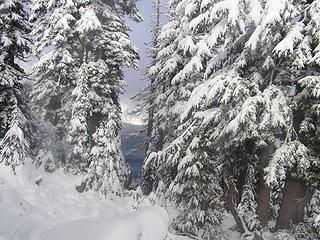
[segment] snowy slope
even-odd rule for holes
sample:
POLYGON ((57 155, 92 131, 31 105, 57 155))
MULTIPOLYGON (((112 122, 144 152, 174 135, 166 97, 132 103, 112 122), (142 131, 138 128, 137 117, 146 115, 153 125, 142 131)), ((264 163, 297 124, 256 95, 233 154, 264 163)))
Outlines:
MULTIPOLYGON (((143 208, 135 212, 133 212, 130 202, 132 197, 128 197, 109 199, 102 199, 94 192, 88 192, 81 194, 75 191, 74 185, 80 181, 78 177, 65 175, 62 171, 58 171, 52 174, 42 173, 42 181, 38 187, 36 184, 22 184, 18 182, 13 178, 4 177, 4 173, 0 172, 0 240, 116 240, 164 240, 167 234, 168 222, 168 216, 166 212, 163 208, 154 206, 154 207, 143 208)), ((182 239, 174 237, 170 239, 182 239)))
POLYGON ((126 101, 121 103, 122 113, 121 118, 123 123, 125 123, 133 125, 141 126, 146 124, 146 120, 144 114, 135 112, 134 109, 138 108, 137 107, 136 103, 132 101, 128 100, 126 101))

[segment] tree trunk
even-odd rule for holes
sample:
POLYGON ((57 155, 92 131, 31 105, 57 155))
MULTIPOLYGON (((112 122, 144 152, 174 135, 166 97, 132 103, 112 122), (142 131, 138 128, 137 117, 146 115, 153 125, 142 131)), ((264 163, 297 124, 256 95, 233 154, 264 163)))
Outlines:
POLYGON ((103 118, 103 115, 99 112, 95 112, 97 113, 93 113, 91 117, 89 118, 88 123, 88 133, 90 137, 92 137, 103 118))
POLYGON ((260 178, 259 186, 258 199, 258 203, 257 214, 262 227, 266 227, 268 223, 269 208, 270 194, 270 189, 267 185, 264 179, 264 175, 261 171, 260 175, 259 180, 260 178))
POLYGON ((304 210, 306 206, 310 201, 312 195, 307 189, 306 184, 300 181, 294 180, 288 178, 286 181, 282 200, 276 225, 275 230, 282 229, 287 229, 291 223, 296 224, 303 220, 304 210))
POLYGON ((234 178, 224 179, 224 192, 222 196, 222 200, 225 202, 227 208, 231 213, 236 223, 241 234, 248 232, 247 228, 244 223, 239 214, 236 207, 237 205, 236 201, 238 193, 235 182, 234 178))
POLYGON ((271 158, 274 151, 274 147, 273 144, 269 144, 262 149, 261 150, 260 156, 261 162, 261 166, 259 178, 258 199, 258 201, 257 214, 262 227, 266 227, 268 223, 269 210, 270 194, 270 189, 268 185, 266 183, 264 177, 264 169, 268 164, 271 158))

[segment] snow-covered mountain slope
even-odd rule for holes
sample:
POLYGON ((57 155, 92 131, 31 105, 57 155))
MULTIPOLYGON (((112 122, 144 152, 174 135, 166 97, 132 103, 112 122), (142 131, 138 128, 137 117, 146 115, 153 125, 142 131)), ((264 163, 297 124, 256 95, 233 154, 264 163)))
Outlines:
POLYGON ((140 126, 145 124, 145 123, 141 117, 139 116, 133 115, 135 114, 124 113, 122 116, 122 121, 125 123, 129 124, 136 125, 140 126))
POLYGON ((144 113, 138 112, 134 110, 137 109, 138 109, 137 104, 137 103, 131 100, 126 100, 121 102, 122 113, 121 118, 122 118, 122 122, 125 123, 133 125, 137 125, 140 126, 146 124, 146 114, 144 113))
POLYGON ((0 185, 0 240, 7 240, 113 240, 161 240, 166 239, 168 223, 168 215, 164 209, 156 206, 144 208, 134 212, 132 205, 132 197, 128 197, 108 199, 101 198, 96 192, 88 192, 80 194, 75 190, 75 184, 79 182, 79 177, 66 175, 61 170, 51 174, 47 173, 42 173, 42 181, 39 185, 33 184, 22 184, 16 181, 15 178, 9 178, 1 172, 0 185))

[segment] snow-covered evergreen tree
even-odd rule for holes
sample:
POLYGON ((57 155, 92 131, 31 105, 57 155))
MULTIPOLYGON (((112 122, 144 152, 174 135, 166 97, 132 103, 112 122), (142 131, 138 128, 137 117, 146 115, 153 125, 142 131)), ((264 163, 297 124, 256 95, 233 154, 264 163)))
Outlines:
MULTIPOLYGON (((165 100, 163 104, 159 109, 160 114, 170 114, 176 112, 170 116, 178 120, 170 120, 161 125, 175 123, 181 127, 175 127, 173 131, 167 136, 168 142, 173 141, 164 151, 160 158, 151 154, 147 163, 158 162, 165 173, 160 178, 167 177, 165 181, 167 184, 176 181, 182 184, 188 179, 188 174, 181 169, 181 173, 177 170, 179 163, 184 156, 189 157, 191 166, 197 163, 200 158, 200 164, 218 166, 219 164, 215 151, 217 150, 212 141, 210 134, 216 133, 212 128, 211 121, 207 116, 215 112, 214 110, 199 112, 195 115, 189 114, 188 109, 202 108, 207 104, 212 105, 211 101, 207 103, 201 102, 203 96, 194 96, 200 94, 192 94, 192 91, 202 94, 208 90, 209 85, 203 86, 203 89, 197 88, 212 71, 216 66, 220 66, 223 62, 230 61, 228 51, 233 51, 239 45, 239 41, 245 33, 247 19, 253 18, 250 14, 259 7, 254 5, 255 1, 250 2, 240 1, 233 3, 226 1, 215 1, 173 1, 175 4, 174 12, 177 16, 179 29, 179 35, 173 39, 177 46, 170 55, 176 61, 167 61, 167 65, 172 67, 175 71, 170 75, 166 75, 168 78, 168 83, 165 100), (198 138, 202 139, 201 142, 208 142, 203 148, 194 149, 195 153, 185 155, 186 149, 193 149, 192 145, 193 141, 198 138), (204 148, 208 148, 209 156, 198 157, 204 153, 204 148), (179 137, 172 141, 170 135, 174 131, 179 137), (191 102, 186 102, 190 97, 194 97, 191 102), (174 161, 168 156, 173 156, 174 161), (210 162, 204 159, 210 158, 210 162), (199 134, 198 129, 202 129, 199 134), (163 158, 168 162, 163 162, 163 158), (181 144, 177 145, 181 140, 181 144), (177 179, 178 175, 180 180, 177 179)), ((192 178, 192 181, 197 181, 201 182, 204 178, 217 179, 212 181, 212 186, 217 185, 218 180, 213 171, 211 174, 207 172, 202 175, 192 178)), ((162 71, 163 67, 159 64, 159 70, 162 71)), ((162 34, 167 34, 164 29, 162 34)), ((197 230, 192 233, 197 235, 197 230)), ((205 197, 205 191, 201 192, 205 197)), ((176 199, 186 195, 185 193, 176 199)), ((221 118, 216 120, 222 122, 221 118)), ((161 56, 161 49, 158 54, 161 56)), ((219 211, 218 204, 216 210, 219 211)), ((233 84, 237 84, 235 80, 233 84)))
MULTIPOLYGON (((300 32, 301 36, 296 47, 292 51, 292 59, 293 63, 292 70, 295 74, 297 83, 294 101, 295 105, 295 128, 299 142, 295 145, 300 145, 302 149, 305 149, 306 158, 298 159, 297 163, 290 168, 286 168, 287 172, 293 173, 298 179, 302 179, 308 185, 307 193, 313 191, 314 193, 310 202, 312 212, 309 216, 307 223, 313 225, 319 236, 319 210, 316 206, 315 202, 319 202, 319 174, 320 169, 319 148, 317 147, 319 144, 319 88, 320 84, 319 80, 320 70, 320 54, 319 50, 320 44, 319 34, 320 28, 320 1, 303 1, 300 13, 300 18, 298 22, 300 25, 300 32), (297 169, 297 165, 302 167, 297 169)), ((291 156, 297 156, 298 151, 291 156)), ((311 197, 306 194, 306 198, 311 197)), ((286 162, 283 166, 286 167, 286 162)))
MULTIPOLYGON (((312 154, 307 157, 297 157, 295 161, 290 155, 290 151, 286 148, 287 144, 296 146, 294 141, 297 137, 296 132, 296 116, 295 109, 291 103, 293 90, 289 91, 289 87, 296 84, 296 80, 293 76, 290 67, 295 56, 294 49, 303 39, 303 25, 299 20, 299 14, 304 13, 303 4, 293 1, 282 1, 280 5, 272 1, 267 1, 261 5, 256 0, 256 5, 251 6, 253 11, 244 11, 250 14, 255 11, 257 17, 249 17, 243 22, 243 26, 247 26, 243 36, 237 41, 229 42, 235 44, 231 49, 233 56, 221 62, 221 54, 212 58, 209 62, 206 73, 213 73, 208 80, 196 88, 192 93, 185 116, 193 112, 193 118, 201 113, 198 109, 212 109, 211 113, 205 117, 203 123, 215 129, 209 139, 216 141, 216 147, 223 146, 219 150, 224 158, 236 169, 247 161, 244 154, 235 151, 236 148, 251 150, 250 156, 257 156, 257 170, 260 176, 258 212, 261 223, 265 226, 268 220, 269 196, 270 189, 264 183, 264 167, 268 166, 266 170, 268 174, 267 179, 273 174, 282 173, 282 182, 287 179, 289 172, 291 177, 304 182, 310 177, 312 183, 316 182, 313 170, 317 169, 318 160, 311 158, 312 154), (288 155, 282 158, 278 158, 278 154, 273 154, 276 148, 288 155), (238 154, 231 155, 232 151, 238 154), (274 164, 280 164, 273 168, 274 164)), ((301 153, 294 147, 293 155, 301 153)), ((302 72, 295 72, 294 76, 299 76, 302 72)))
POLYGON ((61 129, 62 136, 66 136, 72 148, 67 161, 67 169, 74 172, 86 173, 81 190, 88 190, 92 188, 106 194, 108 190, 118 194, 121 194, 130 174, 119 147, 120 110, 119 96, 124 90, 123 67, 137 67, 138 59, 137 50, 129 39, 128 33, 129 29, 122 18, 124 14, 130 15, 133 20, 140 21, 141 17, 137 11, 136 1, 78 1, 58 1, 54 3, 42 1, 34 1, 34 11, 39 22, 39 26, 34 32, 37 37, 37 51, 43 54, 48 48, 49 53, 44 54, 37 68, 38 79, 33 95, 33 99, 45 118, 61 129), (101 138, 101 133, 106 134, 109 138, 101 138), (49 30, 43 31, 46 27, 49 30), (114 189, 111 187, 114 182, 114 189), (103 166, 101 170, 99 166, 103 166))
POLYGON ((118 15, 115 9, 101 2, 97 4, 93 2, 80 9, 82 16, 76 23, 77 28, 84 51, 83 54, 84 62, 89 62, 90 70, 88 96, 91 107, 87 109, 88 121, 88 134, 93 137, 90 144, 92 156, 89 163, 90 167, 83 183, 87 184, 86 189, 93 188, 97 191, 97 186, 103 194, 107 194, 108 190, 117 194, 121 194, 128 181, 130 173, 121 153, 119 140, 120 114, 119 94, 123 92, 124 87, 122 67, 127 66, 137 67, 137 52, 133 45, 129 40, 126 32, 127 28, 124 24, 122 19, 118 15), (103 133, 109 138, 101 138, 101 133, 103 133), (102 169, 98 168, 102 165, 102 169))
POLYGON ((195 136, 183 155, 181 160, 169 159, 172 161, 179 161, 176 175, 168 190, 172 196, 172 198, 177 204, 181 208, 182 212, 174 221, 173 225, 176 230, 180 232, 186 232, 195 235, 201 235, 206 238, 211 239, 209 238, 223 239, 218 226, 220 225, 222 218, 222 203, 220 198, 222 190, 218 183, 222 180, 219 177, 217 161, 214 161, 215 156, 208 147, 205 140, 195 136))
POLYGON ((244 185, 242 190, 243 192, 241 196, 241 199, 238 206, 238 210, 240 215, 243 219, 249 231, 255 231, 260 230, 260 225, 256 211, 257 207, 257 201, 256 197, 257 197, 256 191, 257 191, 256 175, 255 170, 256 172, 256 167, 251 165, 248 165, 247 170, 245 174, 245 185, 244 185))
POLYGON ((1 41, 0 45, 1 49, 1 62, 2 62, 18 70, 22 71, 21 67, 17 63, 18 60, 25 60, 26 55, 29 51, 29 39, 28 35, 30 31, 30 26, 28 20, 28 15, 26 11, 26 6, 27 1, 7 0, 1 0, 0 12, 1 16, 0 21, 1 25, 0 29, 1 37, 1 41))
MULTIPOLYGON (((277 55, 276 47, 286 34, 281 35, 280 29, 285 29, 288 33, 292 22, 298 13, 298 8, 290 1, 284 2, 279 6, 270 0, 261 5, 258 0, 244 6, 239 0, 238 17, 234 18, 239 24, 238 39, 227 38, 222 42, 231 48, 225 48, 226 55, 219 53, 210 60, 206 72, 208 76, 208 81, 196 88, 189 101, 191 111, 206 106, 217 110, 211 112, 210 116, 206 117, 210 119, 208 127, 216 128, 210 139, 217 141, 216 145, 224 158, 229 160, 225 164, 233 166, 233 174, 239 174, 236 169, 245 164, 249 164, 245 154, 235 151, 238 148, 251 151, 250 156, 256 155, 257 175, 252 177, 260 176, 258 196, 251 198, 258 200, 258 207, 256 211, 263 226, 267 224, 269 203, 269 189, 263 182, 264 173, 263 168, 267 166, 271 159, 274 149, 285 143, 293 135, 292 124, 293 112, 289 104, 290 96, 289 92, 285 86, 290 80, 286 68, 287 63, 277 55), (277 72, 273 69, 277 66, 277 72)), ((225 6, 221 3, 217 3, 217 8, 225 6)), ((235 33, 232 28, 230 33, 235 33)))
POLYGON ((72 113, 72 117, 70 122, 69 141, 73 148, 72 157, 65 167, 71 171, 79 172, 84 171, 88 167, 89 161, 89 155, 90 147, 89 143, 88 122, 89 117, 91 113, 90 106, 91 108, 90 101, 88 94, 89 92, 89 84, 92 68, 91 70, 87 63, 83 63, 79 71, 77 86, 72 93, 73 98, 72 113))
MULTIPOLYGON (((149 80, 147 87, 134 96, 134 100, 138 102, 137 112, 142 115, 147 114, 146 138, 145 142, 146 150, 146 156, 157 149, 161 148, 160 144, 162 136, 162 134, 154 130, 158 127, 155 123, 155 107, 156 109, 155 99, 160 90, 156 87, 159 82, 156 78, 156 75, 149 74, 149 68, 155 65, 157 60, 157 56, 159 44, 158 40, 161 29, 161 21, 163 16, 162 9, 163 2, 160 0, 152 0, 152 5, 153 9, 152 16, 152 23, 150 32, 152 36, 151 40, 148 44, 148 53, 151 60, 150 64, 146 67, 145 72, 148 82, 149 80)), ((153 183, 157 181, 155 181, 155 172, 150 163, 149 167, 145 168, 142 172, 143 177, 144 193, 150 193, 153 188, 153 183)))
MULTIPOLYGON (((171 1, 179 28, 177 35, 169 35, 175 31, 167 32, 163 28, 162 35, 175 37, 170 42, 168 53, 176 58, 171 63, 171 75, 167 75, 164 101, 156 101, 158 115, 155 119, 160 119, 159 126, 173 123, 174 129, 165 136, 165 146, 161 152, 150 154, 143 169, 157 169, 157 174, 151 178, 165 179, 165 183, 176 182, 175 177, 184 172, 183 168, 177 167, 193 140, 200 137, 212 153, 216 152, 219 158, 211 156, 211 161, 219 161, 222 165, 223 173, 239 178, 242 195, 239 209, 251 209, 241 212, 249 230, 255 231, 268 224, 271 185, 270 179, 281 179, 273 189, 277 191, 284 187, 285 180, 295 179, 303 184, 314 185, 317 181, 318 160, 312 146, 307 146, 306 139, 303 135, 298 133, 298 128, 310 131, 315 126, 314 120, 314 112, 302 121, 297 119, 299 110, 317 109, 316 105, 311 109, 309 101, 295 101, 295 94, 300 100, 312 95, 312 103, 317 98, 316 93, 318 67, 316 65, 318 40, 316 36, 318 23, 318 1, 301 1, 285 0, 280 2, 271 0, 265 1, 200 1, 189 1, 171 1), (248 168, 252 168, 250 182, 241 173, 248 168), (176 115, 170 113, 178 113, 176 106, 180 106, 183 111, 176 115), (251 221, 253 215, 261 221, 251 221), (172 120, 169 116, 174 116, 181 121, 172 120), (301 84, 305 89, 302 94, 298 94, 301 90, 301 84), (160 117, 165 113, 167 121, 160 117), (310 79, 310 73, 317 75, 310 79), (199 137, 199 128, 203 130, 199 137), (178 97, 173 96, 178 92, 178 97)), ((168 60, 160 57, 163 49, 159 48, 157 63, 151 69, 158 78, 165 79, 160 74, 168 60)), ((315 135, 307 141, 314 143, 315 135)))
POLYGON ((130 173, 128 166, 124 161, 124 158, 121 152, 120 145, 120 140, 117 131, 119 130, 119 126, 117 126, 117 120, 116 122, 111 111, 108 117, 110 119, 105 122, 101 122, 93 136, 94 146, 91 150, 90 157, 90 165, 87 174, 83 183, 86 187, 86 190, 95 190, 104 195, 110 194, 122 195, 125 187, 127 187, 130 173))
POLYGON ((320 191, 318 190, 316 190, 313 195, 310 201, 310 205, 307 207, 306 212, 306 221, 307 223, 312 225, 314 228, 317 234, 320 236, 320 191))
MULTIPOLYGON (((145 89, 143 98, 147 105, 148 118, 147 135, 147 143, 146 149, 147 155, 158 147, 154 145, 156 145, 153 133, 154 125, 154 116, 155 112, 154 109, 155 107, 154 100, 156 96, 157 89, 155 76, 147 73, 150 82, 147 88, 145 89)), ((156 62, 157 56, 158 40, 161 28, 161 13, 162 15, 161 4, 162 4, 160 0, 153 0, 152 2, 154 11, 153 16, 153 23, 151 32, 152 34, 152 39, 149 45, 149 52, 150 56, 152 63, 151 61, 150 67, 157 63, 156 62)))
POLYGON ((170 117, 171 121, 168 119, 170 112, 166 110, 170 110, 169 106, 165 111, 164 108, 167 100, 166 91, 170 85, 170 78, 178 71, 177 66, 178 66, 177 62, 182 58, 175 54, 177 46, 176 40, 180 29, 178 18, 175 9, 178 1, 169 1, 169 7, 168 22, 155 37, 154 42, 154 47, 153 60, 150 66, 149 65, 148 76, 152 82, 149 87, 148 91, 147 100, 150 103, 148 111, 152 116, 152 123, 148 122, 150 124, 149 135, 147 141, 148 146, 146 159, 142 170, 144 190, 147 193, 149 193, 157 188, 157 185, 160 180, 156 170, 162 163, 158 160, 148 155, 154 155, 153 151, 157 151, 162 150, 167 141, 165 138, 167 132, 173 133, 176 129, 178 118, 170 117))
POLYGON ((1 141, 1 149, 0 162, 6 165, 11 167, 14 173, 17 174, 17 168, 23 165, 27 156, 28 156, 28 152, 29 144, 23 130, 26 129, 27 125, 25 117, 16 103, 13 107, 13 111, 11 114, 10 125, 8 126, 8 130, 5 135, 1 141))
MULTIPOLYGON (((156 100, 156 112, 155 119, 160 122, 156 127, 165 129, 165 146, 161 152, 157 154, 151 153, 145 164, 143 169, 157 169, 158 176, 153 177, 157 183, 157 178, 163 180, 169 187, 169 194, 182 208, 182 214, 177 218, 175 226, 180 230, 192 232, 195 236, 205 229, 205 234, 210 234, 219 224, 219 216, 213 222, 213 211, 217 217, 221 211, 221 205, 219 205, 219 178, 215 171, 206 172, 202 166, 212 169, 220 164, 210 136, 214 130, 209 128, 211 118, 206 118, 211 112, 200 112, 196 115, 190 115, 186 109, 193 108, 200 106, 186 101, 192 96, 192 91, 200 85, 211 70, 206 71, 207 67, 213 69, 213 60, 219 59, 221 65, 222 57, 227 61, 228 55, 217 55, 224 47, 231 52, 234 42, 241 37, 245 28, 244 23, 248 17, 251 4, 247 13, 244 8, 248 5, 241 1, 236 4, 225 1, 218 3, 207 1, 198 1, 171 1, 171 10, 174 17, 162 30, 159 39, 159 44, 166 44, 167 38, 169 43, 159 48, 158 58, 156 63, 150 70, 159 80, 165 83, 165 90, 156 100), (186 185, 195 187, 200 192, 194 201, 189 201, 195 189, 186 185), (210 205, 207 215, 202 218, 201 214, 203 210, 200 206, 210 205), (206 197, 211 188, 216 203, 211 205, 211 199, 206 197), (202 188, 201 184, 210 181, 208 188, 202 188), (201 139, 198 144, 202 147, 194 147, 196 139, 201 139), (181 164, 187 159, 188 164, 181 164), (172 30, 172 25, 178 28, 172 30), (230 44, 230 49, 225 47, 230 44), (199 205, 193 204, 198 201, 199 205), (191 224, 194 228, 190 229, 191 224), (195 210, 190 212, 191 208, 195 210)), ((208 85, 202 90, 207 91, 208 85)))
POLYGON ((29 51, 29 40, 28 35, 30 31, 30 25, 28 21, 28 15, 26 9, 26 1, 4 0, 0 2, 0 144, 0 162, 12 168, 14 174, 18 174, 16 169, 24 164, 29 152, 29 142, 31 136, 28 137, 25 135, 30 134, 30 127, 29 114, 24 91, 21 82, 25 75, 23 69, 19 64, 26 59, 26 55, 29 51))
POLYGON ((32 9, 33 13, 30 19, 35 22, 32 34, 35 38, 34 49, 34 54, 40 58, 35 68, 35 83, 31 95, 31 97, 34 109, 41 115, 44 120, 53 124, 56 128, 60 139, 65 139, 68 129, 67 127, 70 120, 71 106, 71 100, 72 92, 76 85, 76 66, 80 64, 80 61, 76 51, 73 47, 78 44, 74 35, 76 16, 78 11, 77 6, 77 1, 50 1, 34 0, 32 3, 32 9))
MULTIPOLYGON (((82 91, 78 101, 78 106, 82 113, 80 115, 82 121, 89 123, 86 129, 85 124, 75 125, 82 128, 83 133, 76 131, 73 137, 74 141, 79 137, 83 137, 91 133, 89 131, 94 131, 91 135, 92 139, 89 146, 87 138, 81 140, 81 144, 77 149, 82 152, 79 155, 80 162, 76 163, 71 161, 71 165, 78 166, 82 164, 84 169, 88 171, 81 185, 78 189, 80 191, 93 189, 105 195, 112 193, 121 195, 128 182, 130 176, 130 172, 128 166, 125 162, 120 149, 119 131, 121 126, 120 121, 120 107, 117 101, 118 94, 116 90, 122 90, 122 88, 117 89, 113 84, 118 82, 110 81, 109 76, 110 73, 105 62, 101 60, 97 62, 89 62, 81 67, 85 72, 81 71, 86 80, 87 87, 87 91, 82 91), (93 119, 98 126, 92 128, 88 120, 95 114, 99 114, 99 119, 93 119), (99 89, 100 96, 96 94, 99 89), (84 100, 84 106, 82 103, 84 100)), ((78 114, 81 112, 78 109, 78 114)))

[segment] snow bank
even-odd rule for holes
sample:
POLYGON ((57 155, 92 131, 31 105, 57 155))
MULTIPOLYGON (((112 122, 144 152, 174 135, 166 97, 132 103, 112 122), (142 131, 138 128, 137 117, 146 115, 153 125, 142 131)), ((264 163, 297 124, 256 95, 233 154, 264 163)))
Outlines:
POLYGON ((168 232, 168 216, 166 212, 163 208, 155 206, 141 209, 135 212, 132 212, 130 197, 107 199, 101 198, 96 192, 87 192, 80 194, 76 191, 74 186, 80 180, 79 177, 65 175, 61 170, 52 174, 42 173, 42 181, 39 186, 32 183, 24 184, 14 181, 14 178, 5 175, 0 175, 0 240, 102 240, 164 240, 168 232))
POLYGON ((57 225, 51 229, 42 237, 38 240, 89 240, 138 240, 136 239, 145 240, 165 240, 168 230, 168 216, 165 210, 159 207, 152 207, 143 209, 131 214, 124 215, 120 217, 109 219, 81 220, 57 225))

